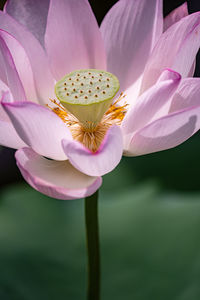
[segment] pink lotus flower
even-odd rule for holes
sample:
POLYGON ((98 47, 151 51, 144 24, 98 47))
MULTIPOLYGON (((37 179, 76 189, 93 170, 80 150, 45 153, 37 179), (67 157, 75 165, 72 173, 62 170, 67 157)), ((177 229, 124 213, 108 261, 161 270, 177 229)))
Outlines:
POLYGON ((72 199, 84 197, 93 194, 100 186, 102 182, 101 176, 113 170, 120 161, 123 153, 130 156, 141 155, 174 147, 185 141, 200 128, 200 78, 192 78, 195 64, 195 57, 200 45, 200 12, 188 16, 186 3, 170 14, 164 21, 165 32, 163 34, 162 0, 120 0, 111 9, 103 20, 100 30, 87 0, 42 0, 33 0, 15 1, 7 1, 4 12, 0 12, 0 85, 2 94, 0 116, 0 144, 18 149, 16 153, 17 164, 26 181, 37 190, 52 197, 60 199, 72 199), (117 76, 125 96, 114 102, 99 123, 99 127, 88 134, 75 119, 66 112, 56 99, 54 92, 55 83, 68 73, 82 69, 91 69, 106 70, 117 76), (55 99, 51 103, 49 99, 55 99))

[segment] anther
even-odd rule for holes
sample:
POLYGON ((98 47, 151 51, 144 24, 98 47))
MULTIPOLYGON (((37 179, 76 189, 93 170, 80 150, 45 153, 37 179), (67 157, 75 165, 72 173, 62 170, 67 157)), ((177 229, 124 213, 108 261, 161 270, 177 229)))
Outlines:
POLYGON ((64 88, 64 90, 67 90, 67 88, 64 88))
POLYGON ((98 96, 96 93, 95 95, 96 99, 98 96))
POLYGON ((77 99, 78 97, 77 96, 73 97, 77 99))
POLYGON ((73 91, 75 92, 76 90, 74 87, 73 91))
POLYGON ((98 85, 96 88, 98 91, 100 89, 98 85))
POLYGON ((91 93, 91 90, 87 91, 90 93, 91 93))
POLYGON ((66 86, 67 85, 65 81, 64 85, 66 86))
POLYGON ((68 79, 71 80, 71 78, 68 79))
POLYGON ((107 85, 108 89, 110 87, 108 83, 107 85))
POLYGON ((83 93, 82 89, 81 91, 80 89, 80 93, 83 93))
POLYGON ((72 86, 74 86, 74 83, 72 83, 72 86))
POLYGON ((91 80, 90 82, 91 86, 93 83, 91 80))
POLYGON ((101 79, 97 80, 100 82, 101 82, 101 79))
POLYGON ((82 84, 81 82, 81 86, 84 86, 83 82, 82 84))
POLYGON ((83 98, 88 99, 88 97, 86 96, 83 98))
POLYGON ((109 77, 108 79, 107 77, 107 81, 110 81, 109 77))
POLYGON ((77 77, 76 81, 78 82, 79 80, 77 77))
POLYGON ((66 93, 67 96, 69 96, 69 93, 66 93))
POLYGON ((101 93, 106 94, 106 92, 104 91, 101 93))
POLYGON ((88 74, 91 75, 90 71, 88 74))

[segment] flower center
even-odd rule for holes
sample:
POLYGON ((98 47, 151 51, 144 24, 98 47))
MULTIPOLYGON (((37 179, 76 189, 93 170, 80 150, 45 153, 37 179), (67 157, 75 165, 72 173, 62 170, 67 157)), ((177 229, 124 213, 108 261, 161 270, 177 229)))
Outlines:
POLYGON ((119 89, 119 82, 117 78, 110 73, 93 69, 83 70, 75 71, 67 75, 56 84, 55 89, 56 95, 59 100, 51 100, 52 105, 47 105, 51 110, 59 116, 64 123, 68 125, 74 139, 80 142, 90 150, 95 153, 101 144, 106 133, 110 126, 114 125, 120 125, 127 111, 127 105, 122 99, 126 96, 121 93, 118 99, 113 102, 113 98, 119 89))
POLYGON ((63 77, 60 81, 56 82, 55 91, 57 97, 60 101, 63 106, 72 114, 77 118, 83 127, 92 133, 101 121, 103 116, 108 109, 111 104, 112 104, 112 100, 118 91, 119 89, 119 82, 117 78, 112 74, 101 70, 91 69, 84 70, 80 70, 72 72, 63 77))

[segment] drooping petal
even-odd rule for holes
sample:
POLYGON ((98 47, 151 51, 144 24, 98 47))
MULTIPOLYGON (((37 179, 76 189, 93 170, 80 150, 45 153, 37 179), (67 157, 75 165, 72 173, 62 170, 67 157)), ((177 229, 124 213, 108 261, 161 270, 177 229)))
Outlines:
POLYGON ((45 37, 45 42, 52 72, 57 80, 59 80, 68 73, 74 70, 93 68, 100 69, 105 69, 105 56, 102 38, 95 18, 87 0, 59 0, 61 1, 54 0, 50 0, 49 12, 47 22, 47 27, 45 37))
POLYGON ((6 88, 2 82, 0 82, 1 95, 0 104, 0 145, 12 148, 18 149, 26 146, 26 144, 21 140, 13 126, 9 118, 3 108, 1 104, 2 100, 9 97, 12 102, 12 97, 8 89, 6 92, 6 88))
POLYGON ((63 148, 69 160, 73 166, 81 172, 91 176, 101 176, 113 170, 117 166, 121 159, 123 150, 123 143, 121 131, 118 126, 112 126, 108 131, 100 147, 97 152, 93 153, 86 148, 80 143, 75 141, 63 140, 63 148))
POLYGON ((186 78, 182 80, 180 85, 179 86, 172 99, 170 110, 170 113, 178 111, 187 108, 195 106, 200 106, 200 78, 186 78))
MULTIPOLYGON (((145 92, 140 96, 135 104, 130 107, 122 123, 122 128, 123 134, 127 134, 134 133, 135 131, 140 129, 149 123, 153 121, 163 107, 167 110, 162 110, 163 115, 169 112, 165 106, 177 88, 180 82, 181 76, 177 73, 171 70, 167 69, 161 75, 158 82, 152 87, 145 92)), ((170 103, 168 107, 169 110, 170 103)))
POLYGON ((143 71, 146 63, 151 51, 161 34, 163 29, 162 5, 162 1, 158 0, 120 0, 113 6, 104 19, 101 26, 101 30, 103 37, 107 55, 107 70, 116 75, 119 79, 122 90, 125 90, 139 78, 143 71))
POLYGON ((81 173, 72 166, 68 161, 60 162, 56 161, 48 160, 42 157, 29 148, 24 148, 17 151, 15 155, 16 156, 17 164, 24 178, 33 188, 46 195, 53 198, 64 200, 69 200, 86 197, 94 193, 101 186, 102 180, 100 177, 91 177, 81 173))
POLYGON ((47 17, 49 5, 49 0, 19 0, 21 1, 15 0, 8 0, 4 8, 4 11, 10 15, 20 23, 26 27, 40 42, 43 46, 44 42, 44 36, 46 27, 47 17))
POLYGON ((6 31, 16 38, 25 50, 30 62, 32 69, 35 82, 38 95, 43 103, 46 103, 50 97, 54 96, 54 80, 50 72, 46 55, 42 47, 35 37, 28 31, 27 31, 25 27, 20 24, 7 14, 0 11, 0 28, 6 31))
POLYGON ((172 148, 182 143, 192 136, 196 132, 200 129, 200 106, 197 106, 170 114, 151 123, 137 132, 133 137, 128 147, 126 148, 125 155, 132 156, 142 155, 172 148))
POLYGON ((1 64, 0 73, 0 77, 3 82, 9 87, 12 94, 14 98, 15 99, 19 101, 25 101, 26 99, 24 88, 23 89, 22 83, 19 77, 19 75, 16 69, 13 58, 5 42, 0 33, 0 66, 1 64))
MULTIPOLYGON (((25 51, 18 41, 12 36, 8 33, 2 30, 0 30, 0 36, 3 40, 8 48, 12 56, 13 61, 14 63, 21 82, 25 91, 26 97, 28 100, 37 102, 37 98, 38 98, 36 93, 32 70, 29 60, 25 51)), ((16 100, 20 100, 18 97, 16 100)), ((10 88, 12 89, 12 85, 10 88)))
POLYGON ((182 19, 178 22, 173 25, 162 35, 154 49, 149 59, 145 68, 143 81, 141 91, 142 92, 154 84, 164 68, 170 68, 180 73, 183 77, 187 77, 190 71, 195 59, 198 50, 200 45, 200 12, 197 12, 182 19))
POLYGON ((175 23, 182 19, 184 17, 188 15, 188 6, 186 1, 185 3, 184 3, 177 8, 173 10, 170 14, 165 17, 164 22, 164 31, 165 31, 171 26, 175 23))
POLYGON ((2 102, 5 110, 9 116, 18 134, 24 142, 32 148, 41 155, 57 160, 67 160, 66 156, 62 148, 61 141, 63 139, 72 139, 71 134, 68 128, 62 120, 54 113, 48 109, 44 107, 31 102, 18 102, 8 103, 2 102))

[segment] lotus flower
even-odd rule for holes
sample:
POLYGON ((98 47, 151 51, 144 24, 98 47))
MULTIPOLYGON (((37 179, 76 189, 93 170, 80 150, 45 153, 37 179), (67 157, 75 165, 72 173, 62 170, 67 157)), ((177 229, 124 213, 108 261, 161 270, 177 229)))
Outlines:
MULTIPOLYGON (((63 199, 75 199, 93 194, 100 186, 102 182, 101 176, 113 170, 121 160, 122 155, 135 156, 172 148, 185 141, 200 128, 200 78, 192 78, 195 65, 195 57, 200 45, 200 12, 188 16, 186 4, 176 9, 163 21, 161 0, 120 0, 113 6, 105 17, 99 30, 97 23, 87 0, 25 0, 21 1, 9 0, 0 16, 0 81, 1 88, 0 135, 0 144, 17 149, 16 156, 17 165, 26 181, 35 189, 54 198, 63 199), (96 125, 89 129, 84 127, 80 119, 84 117, 87 123, 86 113, 82 115, 76 105, 74 114, 67 110, 64 104, 55 96, 54 87, 67 74, 78 74, 77 70, 88 72, 88 76, 94 71, 106 81, 106 71, 115 75, 120 83, 120 91, 108 108, 96 121, 96 125)), ((91 104, 89 105, 88 120, 96 116, 91 104)), ((102 109, 102 104, 95 102, 98 111, 102 109)), ((102 86, 98 86, 102 93, 102 86)))

